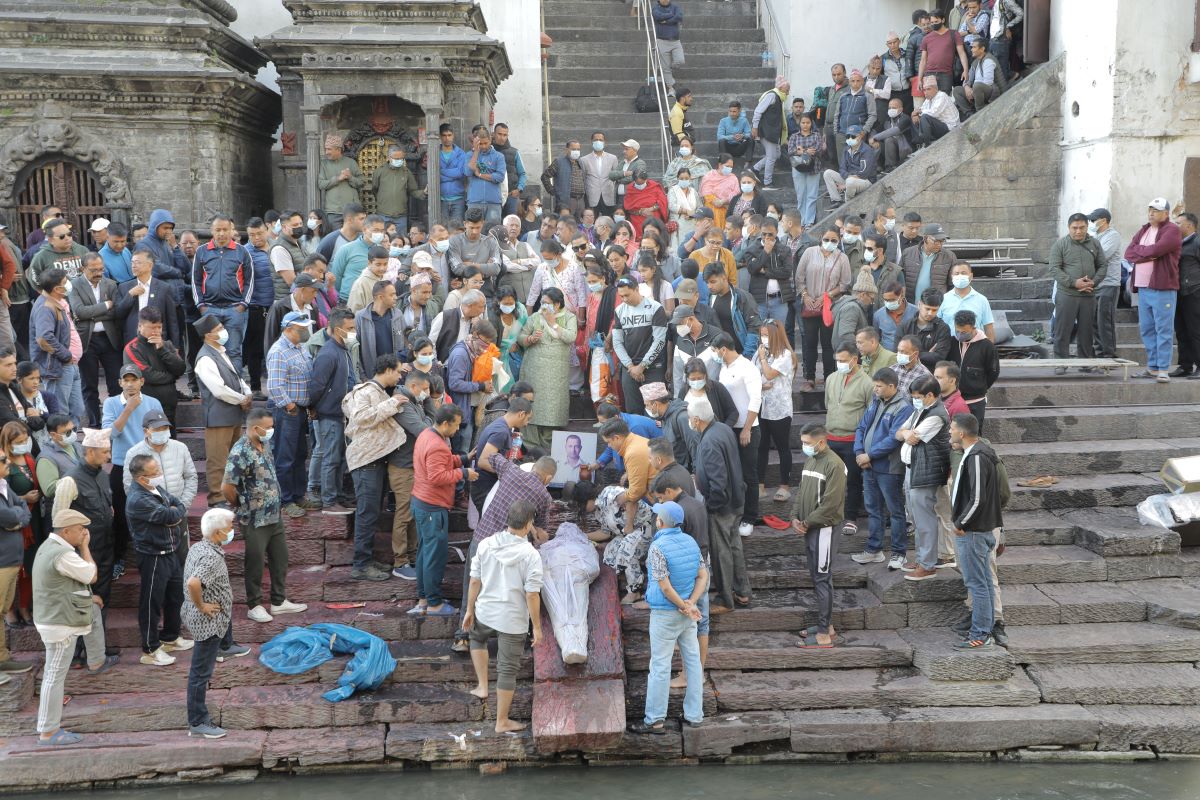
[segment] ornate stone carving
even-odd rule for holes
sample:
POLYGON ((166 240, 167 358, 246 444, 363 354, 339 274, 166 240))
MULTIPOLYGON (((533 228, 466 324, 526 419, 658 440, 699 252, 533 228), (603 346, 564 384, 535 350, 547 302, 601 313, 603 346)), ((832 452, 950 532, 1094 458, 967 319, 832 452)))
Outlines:
POLYGON ((71 120, 69 108, 52 101, 43 103, 35 120, 25 129, 12 138, 0 151, 0 197, 15 202, 17 176, 25 166, 46 155, 61 155, 84 163, 94 171, 109 203, 115 205, 131 205, 129 185, 120 162, 100 139, 90 135, 71 120))
POLYGON ((345 149, 353 158, 365 143, 375 140, 382 136, 403 145, 408 154, 413 155, 420 149, 415 135, 397 122, 393 122, 382 130, 368 122, 352 130, 345 138, 345 149))
POLYGON ((281 135, 281 155, 286 156, 292 156, 296 154, 296 145, 297 137, 296 133, 284 131, 281 135))

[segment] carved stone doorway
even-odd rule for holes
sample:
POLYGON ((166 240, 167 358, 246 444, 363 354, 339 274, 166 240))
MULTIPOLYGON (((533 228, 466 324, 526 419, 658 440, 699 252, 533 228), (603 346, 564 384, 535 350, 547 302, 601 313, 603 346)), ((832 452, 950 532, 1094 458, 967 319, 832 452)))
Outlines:
POLYGON ((87 233, 93 220, 100 216, 112 218, 105 196, 92 171, 71 161, 59 160, 45 162, 31 169, 18 196, 17 221, 20 242, 24 242, 26 236, 41 223, 41 208, 47 205, 59 206, 65 219, 72 225, 76 242, 87 245, 87 233))

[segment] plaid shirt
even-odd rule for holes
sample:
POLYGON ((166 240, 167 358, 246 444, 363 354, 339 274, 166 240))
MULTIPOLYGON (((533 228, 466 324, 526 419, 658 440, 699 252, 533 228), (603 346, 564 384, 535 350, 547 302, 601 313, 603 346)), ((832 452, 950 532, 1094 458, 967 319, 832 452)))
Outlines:
POLYGON ((292 402, 301 407, 307 407, 310 401, 308 383, 312 368, 312 358, 306 350, 282 335, 269 351, 266 362, 268 373, 267 388, 270 401, 277 407, 285 407, 292 402))
POLYGON ((911 385, 919 378, 925 376, 931 376, 929 370, 921 363, 918 360, 910 369, 906 369, 898 365, 892 367, 898 377, 898 390, 902 397, 909 397, 910 389, 911 385))
POLYGON ((492 455, 489 460, 498 477, 494 495, 476 526, 473 542, 477 544, 497 532, 507 529, 507 512, 512 503, 522 500, 532 502, 536 509, 534 525, 544 529, 548 526, 549 515, 553 502, 540 477, 534 471, 525 471, 499 453, 492 455))

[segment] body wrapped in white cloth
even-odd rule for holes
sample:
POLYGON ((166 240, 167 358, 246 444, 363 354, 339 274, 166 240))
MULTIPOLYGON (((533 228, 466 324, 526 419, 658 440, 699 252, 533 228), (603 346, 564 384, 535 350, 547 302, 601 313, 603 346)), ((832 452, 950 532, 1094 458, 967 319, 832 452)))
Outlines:
POLYGON ((560 525, 554 538, 540 547, 544 573, 542 597, 551 620, 555 636, 559 644, 564 664, 586 663, 588 639, 588 606, 590 585, 599 575, 600 562, 594 545, 577 525, 568 522, 560 525))

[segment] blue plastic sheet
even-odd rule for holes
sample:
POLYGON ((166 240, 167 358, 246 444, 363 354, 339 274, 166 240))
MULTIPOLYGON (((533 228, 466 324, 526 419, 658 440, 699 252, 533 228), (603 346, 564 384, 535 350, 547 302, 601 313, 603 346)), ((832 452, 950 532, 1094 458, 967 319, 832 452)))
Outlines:
POLYGON ((274 671, 284 674, 298 674, 318 666, 332 658, 334 654, 351 654, 352 658, 338 681, 338 687, 323 694, 324 699, 335 702, 345 699, 358 690, 374 690, 394 671, 396 663, 383 639, 360 629, 335 623, 319 623, 305 628, 291 627, 264 644, 260 653, 259 661, 274 671))

